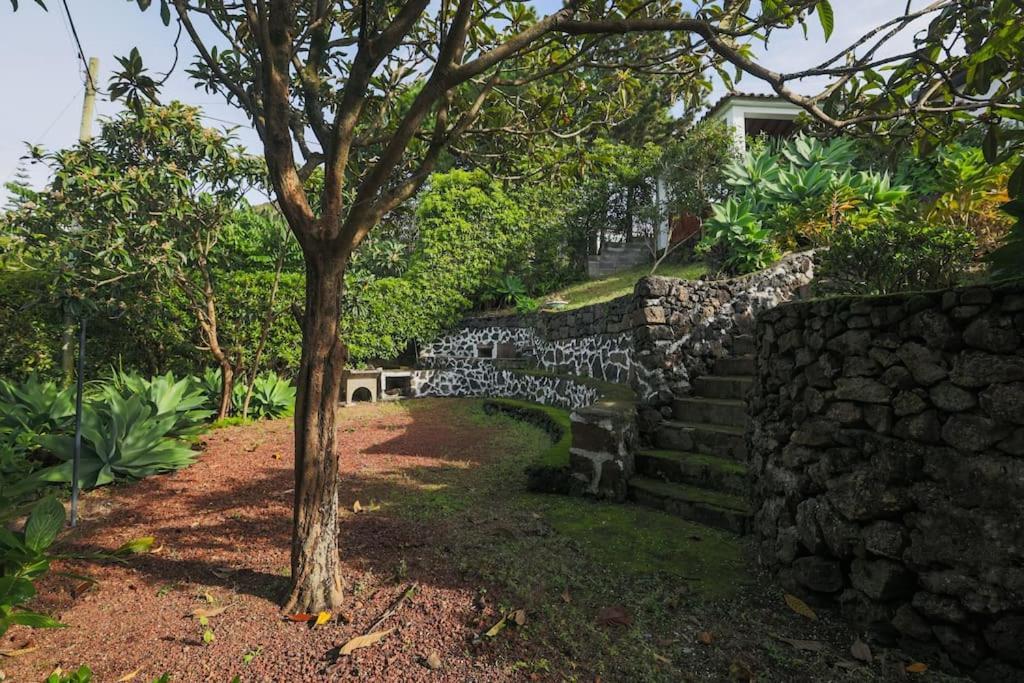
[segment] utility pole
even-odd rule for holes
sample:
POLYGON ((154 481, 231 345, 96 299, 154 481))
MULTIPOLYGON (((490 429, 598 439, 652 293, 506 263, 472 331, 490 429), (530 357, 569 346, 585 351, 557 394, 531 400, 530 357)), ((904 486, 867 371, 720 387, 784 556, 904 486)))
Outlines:
MULTIPOLYGON (((83 431, 83 403, 86 339, 86 319, 84 310, 79 310, 77 369, 75 374, 76 386, 75 434, 73 445, 72 486, 70 512, 70 523, 73 528, 78 525, 78 503, 80 491, 80 466, 83 431)), ((95 83, 98 77, 99 61, 95 56, 89 59, 79 138, 81 143, 92 139, 92 123, 95 101, 95 83)), ((65 311, 65 320, 66 350, 70 357, 70 349, 73 337, 73 330, 69 324, 70 311, 65 311)))
MULTIPOLYGON (((80 126, 79 141, 86 142, 92 139, 92 122, 94 115, 96 90, 94 86, 99 76, 99 58, 91 57, 88 63, 88 75, 85 82, 85 89, 80 126)), ((74 350, 75 339, 74 322, 71 318, 70 312, 66 311, 63 314, 63 327, 61 351, 61 369, 65 383, 70 383, 73 376, 75 363, 74 350)))

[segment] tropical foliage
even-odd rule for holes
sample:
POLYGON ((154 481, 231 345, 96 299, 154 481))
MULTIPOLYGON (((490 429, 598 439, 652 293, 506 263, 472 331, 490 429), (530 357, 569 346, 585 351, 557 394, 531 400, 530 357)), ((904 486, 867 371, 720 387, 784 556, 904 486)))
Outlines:
POLYGON ((5 528, 0 529, 0 635, 4 634, 12 625, 18 624, 38 628, 56 628, 64 625, 49 616, 28 610, 23 606, 36 596, 34 581, 49 570, 51 557, 46 553, 65 524, 65 514, 63 506, 54 497, 46 497, 36 503, 27 518, 22 531, 11 531, 5 528))

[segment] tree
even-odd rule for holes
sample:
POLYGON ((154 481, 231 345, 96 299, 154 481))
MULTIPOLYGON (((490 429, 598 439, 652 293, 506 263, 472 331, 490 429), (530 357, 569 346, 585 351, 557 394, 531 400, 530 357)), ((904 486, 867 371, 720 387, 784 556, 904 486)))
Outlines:
POLYGON ((129 111, 105 123, 98 138, 52 154, 34 149, 34 158, 50 167, 54 176, 48 188, 36 193, 5 217, 6 223, 21 233, 41 263, 57 264, 56 282, 59 295, 78 309, 109 304, 120 310, 127 305, 117 289, 131 287, 137 294, 139 282, 149 282, 157 293, 172 287, 183 296, 199 330, 203 345, 222 370, 222 388, 218 416, 226 416, 230 408, 234 377, 243 362, 223 345, 215 270, 221 257, 217 247, 222 229, 243 200, 244 193, 261 178, 262 164, 233 143, 230 136, 203 127, 198 110, 174 102, 166 107, 148 106, 140 115, 129 111))
MULTIPOLYGON (((498 0, 454 0, 433 5, 428 1, 248 0, 238 3, 161 0, 160 9, 167 24, 172 10, 200 56, 189 72, 208 90, 219 93, 247 112, 262 140, 270 176, 280 208, 302 247, 306 269, 306 302, 302 318, 303 348, 295 416, 295 500, 293 524, 291 588, 285 610, 312 611, 340 604, 343 589, 338 542, 338 463, 335 451, 335 408, 347 352, 338 331, 344 274, 351 255, 382 217, 414 195, 452 145, 462 138, 492 103, 507 93, 514 104, 514 88, 571 72, 578 61, 597 54, 609 35, 650 34, 650 49, 639 63, 619 65, 620 69, 655 64, 703 79, 702 71, 729 63, 763 77, 741 39, 769 35, 773 29, 791 26, 815 11, 830 33, 831 8, 826 0, 775 0, 748 17, 749 2, 700 3, 691 15, 669 0, 629 0, 591 5, 571 0, 560 10, 541 18, 521 3, 498 0), (322 190, 312 203, 303 182, 319 166, 325 175, 322 190)), ((153 83, 139 67, 114 84, 127 97, 149 96, 153 83)), ((551 98, 544 111, 558 111, 571 93, 566 90, 551 98)), ((530 120, 519 107, 508 106, 507 116, 520 122, 530 120)))

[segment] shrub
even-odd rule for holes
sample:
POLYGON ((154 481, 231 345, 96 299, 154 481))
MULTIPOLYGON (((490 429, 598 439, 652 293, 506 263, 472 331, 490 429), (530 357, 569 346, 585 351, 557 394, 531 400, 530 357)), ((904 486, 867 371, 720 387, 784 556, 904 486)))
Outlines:
POLYGON ((868 228, 845 226, 837 231, 828 250, 821 255, 818 277, 821 289, 838 293, 881 294, 906 290, 939 288, 950 286, 963 276, 971 262, 976 239, 968 229, 894 221, 877 223, 868 228))
MULTIPOLYGON (((249 415, 257 419, 273 419, 285 416, 293 409, 297 389, 288 381, 273 373, 266 373, 257 377, 253 383, 252 394, 249 409, 249 415)), ((241 401, 234 405, 236 414, 241 412, 241 401)))
POLYGON ((47 551, 63 526, 65 517, 63 505, 52 497, 46 497, 34 504, 22 531, 14 532, 4 529, 0 533, 0 622, 0 637, 4 634, 11 625, 19 624, 37 628, 53 628, 63 626, 60 622, 46 615, 29 611, 22 607, 36 595, 34 581, 49 570, 50 558, 47 551))
MULTIPOLYGON (((170 437, 179 416, 173 413, 157 417, 155 410, 141 394, 135 394, 126 399, 116 392, 109 392, 101 408, 91 404, 84 406, 82 427, 83 437, 79 482, 83 488, 91 488, 111 483, 119 478, 138 479, 154 474, 185 468, 194 461, 196 453, 170 437)), ((62 462, 39 471, 36 475, 40 481, 67 483, 72 481, 73 438, 67 435, 46 435, 38 437, 39 443, 62 462)))
MULTIPOLYGON (((126 399, 136 395, 146 402, 152 410, 155 419, 162 420, 169 417, 174 417, 168 436, 178 438, 199 435, 215 412, 205 408, 210 399, 207 393, 199 386, 195 378, 189 377, 177 380, 171 372, 148 380, 136 374, 115 371, 109 383, 102 388, 103 397, 117 396, 126 399)), ((102 409, 104 404, 101 400, 97 405, 102 409)))
POLYGON ((752 204, 748 199, 729 198, 724 202, 713 207, 711 217, 705 222, 705 236, 697 248, 698 253, 706 254, 713 265, 732 273, 746 273, 766 267, 779 256, 777 247, 770 231, 763 228, 760 220, 754 212, 752 204))

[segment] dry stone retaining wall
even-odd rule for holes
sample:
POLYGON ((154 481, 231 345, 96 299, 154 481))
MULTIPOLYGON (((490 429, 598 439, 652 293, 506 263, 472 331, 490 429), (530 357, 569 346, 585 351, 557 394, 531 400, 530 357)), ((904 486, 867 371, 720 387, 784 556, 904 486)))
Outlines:
POLYGON ((879 637, 901 642, 903 648, 934 657, 947 656, 982 680, 1024 681, 1024 287, 1021 282, 914 295, 822 300, 784 305, 758 316, 758 373, 752 398, 751 469, 755 477, 755 527, 762 559, 777 570, 786 585, 810 599, 832 599, 879 637))

